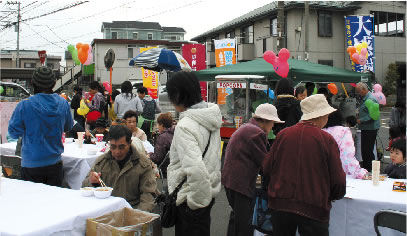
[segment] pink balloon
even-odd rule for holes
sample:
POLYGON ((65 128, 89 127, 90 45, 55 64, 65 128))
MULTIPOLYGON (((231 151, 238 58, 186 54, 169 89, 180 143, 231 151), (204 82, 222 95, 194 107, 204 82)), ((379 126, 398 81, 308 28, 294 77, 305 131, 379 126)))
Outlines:
POLYGON ((359 54, 358 53, 354 53, 353 55, 352 53, 352 61, 354 61, 354 62, 359 64, 359 54))
POLYGON ((382 105, 386 105, 386 99, 385 95, 381 92, 376 92, 371 94, 377 99, 378 103, 382 105))
POLYGON ((92 51, 90 54, 89 52, 87 59, 84 64, 84 65, 88 65, 92 64, 93 60, 93 56, 92 51))
POLYGON ((361 55, 366 57, 367 51, 367 49, 366 48, 362 48, 360 54, 361 55))
POLYGON ((289 67, 288 60, 290 56, 290 52, 286 48, 282 48, 279 53, 279 57, 275 56, 274 52, 270 51, 266 51, 263 56, 264 60, 273 65, 274 71, 280 76, 284 78, 288 76, 289 71, 289 67))
POLYGON ((367 61, 366 57, 362 55, 359 55, 359 64, 361 65, 365 65, 367 61))
POLYGON ((103 85, 106 91, 108 91, 110 94, 112 91, 112 89, 110 84, 108 84, 110 83, 106 81, 102 83, 104 84, 103 85))
POLYGON ((382 92, 382 86, 379 84, 375 84, 373 87, 373 88, 376 94, 377 93, 382 92))

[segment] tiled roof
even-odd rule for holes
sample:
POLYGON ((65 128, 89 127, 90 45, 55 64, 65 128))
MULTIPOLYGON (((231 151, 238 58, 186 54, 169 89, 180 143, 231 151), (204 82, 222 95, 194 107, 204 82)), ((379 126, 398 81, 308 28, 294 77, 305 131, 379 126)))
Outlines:
MULTIPOLYGON (((217 27, 195 37, 190 40, 193 41, 197 41, 217 32, 222 31, 228 28, 231 28, 257 18, 260 18, 269 14, 277 11, 277 1, 267 4, 241 16, 223 24, 217 27)), ((356 9, 358 5, 358 2, 350 1, 309 1, 309 6, 315 8, 324 8, 342 10, 356 9)), ((304 7, 304 1, 285 1, 284 4, 285 9, 288 9, 292 7, 304 7)))
POLYGON ((162 30, 162 29, 161 25, 157 22, 151 22, 131 21, 114 21, 112 22, 103 22, 102 25, 102 31, 104 27, 105 28, 126 28, 145 29, 149 29, 162 30))
POLYGON ((162 27, 163 31, 166 32, 171 33, 171 32, 175 33, 184 32, 184 33, 186 32, 183 28, 179 27, 162 27))

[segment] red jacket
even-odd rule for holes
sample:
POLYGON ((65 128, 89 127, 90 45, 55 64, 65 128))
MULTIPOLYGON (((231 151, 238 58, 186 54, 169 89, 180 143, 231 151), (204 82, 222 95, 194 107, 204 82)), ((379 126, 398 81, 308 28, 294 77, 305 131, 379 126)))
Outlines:
POLYGON ((329 217, 331 206, 331 201, 340 199, 346 194, 346 176, 343 170, 340 158, 340 153, 336 142, 330 134, 307 122, 301 122, 280 132, 274 142, 271 150, 266 157, 263 163, 263 167, 264 175, 270 179, 268 190, 268 205, 271 209, 290 212, 324 222, 329 222, 329 217))
POLYGON ((252 118, 249 122, 238 129, 232 136, 227 146, 224 164, 222 171, 221 182, 227 188, 233 190, 253 199, 255 195, 256 179, 260 170, 261 165, 267 153, 267 141, 266 133, 259 127, 257 122, 252 118))

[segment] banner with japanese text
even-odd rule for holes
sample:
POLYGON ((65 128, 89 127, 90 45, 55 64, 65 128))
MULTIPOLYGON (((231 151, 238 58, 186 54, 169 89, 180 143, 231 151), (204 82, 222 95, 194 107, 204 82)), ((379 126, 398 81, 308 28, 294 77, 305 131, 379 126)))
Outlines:
MULTIPOLYGON (((158 89, 159 77, 159 73, 154 71, 142 68, 141 70, 142 74, 143 82, 143 86, 147 88, 148 90, 149 95, 154 99, 157 99, 158 97, 158 89)), ((147 48, 140 48, 140 53, 141 53, 155 47, 149 47, 147 48)))
POLYGON ((360 72, 364 71, 365 69, 374 72, 375 65, 374 64, 375 51, 374 50, 375 46, 374 45, 374 30, 373 26, 374 18, 371 14, 370 16, 345 16, 346 47, 353 46, 360 43, 365 42, 367 43, 368 47, 367 46, 368 57, 367 61, 365 65, 361 65, 354 63, 351 59, 351 66, 353 71, 360 72))
POLYGON ((223 67, 221 66, 236 64, 236 50, 235 52, 236 43, 235 39, 225 39, 221 40, 214 40, 215 48, 215 53, 216 67, 223 67))
MULTIPOLYGON (((201 70, 206 69, 206 48, 204 44, 186 44, 182 46, 182 55, 191 67, 193 71, 197 71, 201 70)), ((207 101, 207 82, 200 82, 201 92, 202 97, 204 101, 207 101)))

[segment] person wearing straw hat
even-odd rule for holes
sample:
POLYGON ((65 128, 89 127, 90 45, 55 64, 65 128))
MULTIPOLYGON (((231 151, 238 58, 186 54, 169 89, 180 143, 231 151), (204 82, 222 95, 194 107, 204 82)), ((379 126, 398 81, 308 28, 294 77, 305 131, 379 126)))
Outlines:
POLYGON ((249 122, 238 129, 232 136, 227 146, 225 160, 222 172, 221 181, 224 186, 229 204, 232 209, 230 216, 227 236, 248 235, 253 235, 253 229, 249 223, 252 218, 254 208, 256 180, 259 173, 262 162, 265 157, 268 150, 268 142, 267 135, 271 130, 275 123, 285 123, 278 118, 277 110, 272 104, 261 104, 256 108, 255 112, 249 122))
POLYGON ((61 155, 64 151, 64 147, 62 141, 62 134, 72 129, 73 125, 73 121, 68 102, 57 94, 52 91, 56 82, 54 73, 50 68, 43 66, 35 69, 31 80, 34 90, 34 96, 20 102, 15 109, 10 120, 8 130, 9 134, 12 138, 16 138, 22 137, 22 163, 21 175, 23 180, 46 184, 56 186, 62 186, 63 175, 61 155))
POLYGON ((274 142, 271 150, 267 155, 263 163, 263 172, 269 180, 268 189, 268 206, 271 210, 271 217, 273 229, 273 235, 296 235, 297 228, 301 236, 306 235, 329 235, 329 218, 331 206, 331 201, 340 199, 346 194, 346 176, 342 167, 338 145, 333 137, 322 129, 327 123, 329 114, 336 110, 329 105, 324 95, 317 94, 306 98, 300 103, 303 114, 300 122, 281 131, 274 142))

